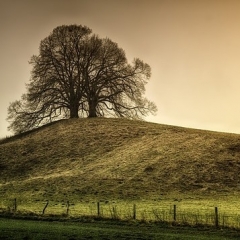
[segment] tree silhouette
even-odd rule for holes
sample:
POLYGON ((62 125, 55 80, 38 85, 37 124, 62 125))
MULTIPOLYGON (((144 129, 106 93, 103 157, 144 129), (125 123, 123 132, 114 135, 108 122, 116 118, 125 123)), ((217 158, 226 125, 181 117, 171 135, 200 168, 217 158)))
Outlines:
POLYGON ((103 116, 127 117, 133 119, 141 119, 149 113, 155 113, 157 109, 154 103, 144 98, 145 86, 150 78, 151 73, 151 69, 149 65, 138 59, 134 59, 133 63, 129 64, 123 50, 114 42, 107 38, 101 38, 95 34, 87 27, 79 25, 63 25, 54 29, 50 35, 40 42, 39 55, 33 55, 29 63, 33 66, 30 82, 27 86, 27 93, 22 95, 21 99, 10 104, 8 111, 8 119, 10 123, 9 129, 17 133, 23 132, 62 118, 94 117, 103 116))

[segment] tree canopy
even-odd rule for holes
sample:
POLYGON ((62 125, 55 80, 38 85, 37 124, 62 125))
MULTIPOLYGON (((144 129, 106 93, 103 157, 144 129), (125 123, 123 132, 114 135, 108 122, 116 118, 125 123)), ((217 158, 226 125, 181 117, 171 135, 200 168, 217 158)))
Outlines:
POLYGON ((30 62, 32 68, 30 82, 26 85, 27 93, 22 95, 21 99, 11 103, 8 109, 8 120, 10 123, 9 129, 17 133, 24 132, 53 121, 64 118, 93 117, 105 116, 122 117, 126 117, 132 119, 141 119, 150 113, 153 114, 157 111, 155 104, 144 97, 146 84, 149 80, 151 75, 151 67, 138 58, 134 59, 132 64, 128 63, 124 50, 108 38, 101 38, 92 32, 88 27, 79 25, 64 25, 54 28, 50 35, 41 41, 38 55, 32 55, 30 62))

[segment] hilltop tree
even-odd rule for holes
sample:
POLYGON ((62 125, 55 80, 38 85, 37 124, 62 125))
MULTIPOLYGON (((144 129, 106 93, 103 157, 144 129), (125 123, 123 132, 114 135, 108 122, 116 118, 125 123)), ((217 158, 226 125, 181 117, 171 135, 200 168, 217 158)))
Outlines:
POLYGON ((33 55, 29 63, 33 66, 30 82, 27 86, 27 93, 22 95, 21 99, 10 104, 8 111, 8 119, 10 123, 9 129, 17 133, 23 132, 62 118, 94 117, 103 116, 111 116, 126 117, 134 119, 141 119, 149 113, 156 113, 156 108, 155 104, 144 98, 145 86, 149 79, 151 74, 151 70, 149 65, 138 59, 134 59, 133 63, 129 64, 123 50, 114 42, 107 38, 102 38, 93 34, 91 30, 87 27, 79 25, 66 25, 56 27, 50 35, 40 42, 39 55, 33 55))

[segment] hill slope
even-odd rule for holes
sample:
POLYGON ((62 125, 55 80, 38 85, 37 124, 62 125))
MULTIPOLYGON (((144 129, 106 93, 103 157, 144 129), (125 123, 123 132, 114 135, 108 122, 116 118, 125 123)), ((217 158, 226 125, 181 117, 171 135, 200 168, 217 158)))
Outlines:
POLYGON ((240 135, 197 130, 157 124, 123 119, 109 119, 100 118, 96 119, 79 119, 63 120, 24 135, 0 142, 0 192, 3 197, 20 196, 29 196, 33 198, 52 198, 69 195, 75 198, 99 198, 103 197, 114 198, 154 198, 158 196, 175 192, 186 193, 196 193, 203 192, 207 194, 218 193, 228 194, 239 191, 240 151, 240 135))

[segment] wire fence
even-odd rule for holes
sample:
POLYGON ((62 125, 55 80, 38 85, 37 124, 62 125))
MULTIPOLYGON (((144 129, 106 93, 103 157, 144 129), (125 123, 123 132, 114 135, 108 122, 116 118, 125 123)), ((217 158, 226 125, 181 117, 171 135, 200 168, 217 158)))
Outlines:
POLYGON ((107 201, 97 202, 79 202, 61 201, 57 202, 51 201, 23 201, 20 199, 13 199, 9 200, 2 200, 0 203, 0 213, 5 213, 30 214, 28 215, 34 214, 44 216, 48 216, 71 217, 75 218, 84 216, 91 217, 98 217, 114 219, 128 220, 132 219, 137 220, 152 221, 174 223, 178 224, 199 225, 208 225, 218 227, 231 227, 240 229, 240 214, 229 214, 221 211, 218 207, 192 210, 186 209, 182 206, 180 207, 176 204, 172 204, 161 206, 161 203, 148 203, 140 202, 136 203, 107 201))

